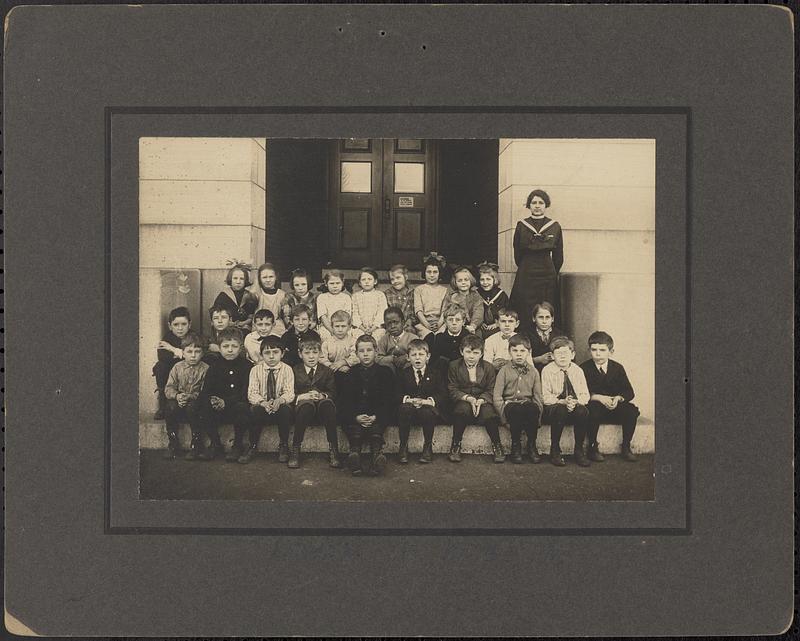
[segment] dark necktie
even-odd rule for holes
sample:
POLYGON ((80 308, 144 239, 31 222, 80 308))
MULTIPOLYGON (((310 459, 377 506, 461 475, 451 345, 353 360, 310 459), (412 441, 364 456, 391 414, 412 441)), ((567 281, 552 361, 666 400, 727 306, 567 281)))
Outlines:
POLYGON ((570 396, 577 398, 575 391, 568 377, 566 370, 563 370, 564 380, 563 388, 560 396, 558 397, 565 399, 570 396))
POLYGON ((415 370, 416 380, 416 381, 418 388, 421 384, 422 374, 421 370, 415 370))
POLYGON ((268 373, 267 388, 267 400, 274 400, 276 396, 276 378, 274 369, 269 369, 268 373))
POLYGON ((312 367, 309 372, 309 380, 313 382, 314 377, 315 373, 315 369, 316 368, 312 367))

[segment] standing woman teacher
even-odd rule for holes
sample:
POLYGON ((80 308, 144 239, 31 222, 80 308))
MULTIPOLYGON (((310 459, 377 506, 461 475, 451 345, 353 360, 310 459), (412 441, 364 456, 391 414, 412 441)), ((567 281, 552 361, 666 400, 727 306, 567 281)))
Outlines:
POLYGON ((555 308, 557 323, 562 323, 558 275, 563 263, 563 236, 559 223, 547 217, 544 212, 550 205, 550 196, 544 191, 536 188, 527 197, 526 206, 531 212, 530 216, 518 222, 513 239, 514 258, 517 265, 517 271, 510 299, 510 306, 517 311, 520 317, 520 330, 528 331, 532 330, 532 310, 535 305, 544 301, 550 302, 555 308))

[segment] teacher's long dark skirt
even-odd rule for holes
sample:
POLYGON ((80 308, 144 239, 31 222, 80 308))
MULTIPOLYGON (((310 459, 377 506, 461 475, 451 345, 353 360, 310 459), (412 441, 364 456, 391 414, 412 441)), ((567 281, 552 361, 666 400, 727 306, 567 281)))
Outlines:
POLYGON ((532 311, 535 305, 544 301, 550 302, 555 309, 556 315, 555 322, 562 324, 560 293, 557 273, 553 264, 550 249, 538 251, 526 251, 518 268, 510 298, 510 306, 517 311, 520 317, 520 331, 526 331, 533 328, 532 311))

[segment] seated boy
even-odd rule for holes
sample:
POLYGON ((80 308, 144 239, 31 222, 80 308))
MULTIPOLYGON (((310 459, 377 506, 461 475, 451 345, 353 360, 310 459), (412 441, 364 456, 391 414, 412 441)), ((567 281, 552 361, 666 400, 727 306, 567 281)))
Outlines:
MULTIPOLYGON (((512 309, 501 309, 498 313, 498 324, 500 331, 485 339, 483 359, 495 365, 493 366, 498 370, 510 361, 509 348, 510 346, 509 339, 513 336, 517 335, 517 330, 520 324, 518 313, 512 309)), ((533 366, 533 362, 529 348, 528 359, 529 363, 533 366)), ((528 344, 530 348, 530 340, 528 344)))
POLYGON ((461 358, 461 345, 463 338, 471 334, 464 328, 465 316, 464 308, 457 304, 449 304, 444 311, 445 324, 446 330, 429 336, 433 336, 431 347, 433 366, 439 368, 446 373, 451 363, 461 358))
POLYGON ((532 463, 539 463, 541 459, 536 448, 536 438, 543 406, 541 382, 539 374, 530 360, 530 341, 525 335, 514 334, 507 341, 510 359, 498 371, 494 387, 493 402, 498 413, 507 420, 510 426, 512 444, 510 457, 511 463, 523 463, 521 440, 521 435, 524 430, 527 436, 526 450, 532 463))
POLYGON ((369 474, 375 476, 381 475, 386 465, 386 457, 382 452, 384 431, 387 423, 387 418, 395 397, 395 382, 391 370, 375 362, 376 354, 376 340, 368 335, 361 335, 356 342, 356 353, 360 362, 353 366, 343 379, 339 394, 342 406, 343 427, 350 443, 350 452, 347 463, 353 475, 369 474), (370 454, 365 460, 361 455, 362 445, 369 442, 370 454))
POLYGON ((169 444, 165 458, 174 459, 179 452, 179 443, 177 435, 178 424, 183 421, 189 421, 192 435, 191 448, 185 458, 189 460, 195 460, 204 448, 198 399, 209 365, 201 361, 203 351, 201 338, 193 331, 184 335, 181 341, 183 359, 174 365, 169 373, 168 379, 164 389, 166 400, 165 410, 166 428, 169 444))
POLYGON ((293 367, 296 400, 295 411, 295 426, 292 445, 289 451, 288 468, 299 468, 301 448, 307 426, 316 420, 322 423, 325 427, 329 450, 329 465, 333 468, 340 468, 337 428, 337 412, 335 402, 335 386, 333 370, 319 362, 321 347, 320 342, 312 338, 304 338, 299 344, 299 354, 302 362, 293 367))
POLYGON ((157 346, 157 363, 151 368, 156 380, 158 399, 158 408, 154 417, 157 421, 165 418, 166 400, 164 390, 172 367, 183 358, 181 342, 191 328, 191 322, 188 307, 177 307, 170 311, 168 318, 167 331, 157 346))
POLYGON ((583 449, 584 439, 588 428, 589 414, 586 406, 589 400, 589 394, 583 370, 572 361, 575 355, 573 341, 566 337, 561 336, 553 339, 549 346, 553 356, 553 361, 544 367, 541 374, 544 409, 543 421, 549 423, 551 428, 550 462, 556 466, 564 466, 565 463, 561 455, 560 440, 565 424, 572 424, 574 429, 574 455, 577 465, 585 467, 591 464, 583 449))
POLYGON ((200 410, 204 429, 209 436, 211 447, 200 457, 209 460, 214 459, 224 451, 219 435, 218 426, 223 423, 232 423, 234 428, 234 439, 232 448, 225 459, 230 462, 235 462, 243 452, 243 437, 249 427, 250 415, 247 394, 251 364, 242 354, 242 338, 240 330, 234 327, 228 327, 219 332, 220 358, 213 362, 208 369, 200 396, 200 410))
POLYGON ((445 381, 441 371, 428 367, 430 356, 430 348, 425 340, 416 338, 408 345, 408 358, 411 365, 400 371, 397 377, 399 395, 401 402, 397 412, 400 436, 399 455, 398 459, 401 464, 408 463, 408 441, 411 425, 421 425, 424 437, 424 443, 419 463, 432 463, 432 452, 434 429, 437 422, 443 420, 443 413, 447 395, 445 381))
POLYGON ((500 440, 499 429, 500 419, 492 404, 496 373, 494 366, 482 359, 483 343, 482 338, 469 334, 461 342, 461 358, 450 363, 448 371, 448 390, 452 404, 453 435, 449 458, 451 462, 461 462, 461 441, 467 424, 475 424, 484 426, 491 440, 495 463, 503 463, 505 459, 500 440))
POLYGON ((219 340, 219 335, 221 331, 230 326, 231 322, 230 312, 225 308, 221 306, 212 306, 209 311, 209 315, 211 320, 211 327, 206 336, 206 352, 202 360, 210 365, 220 357, 219 340))
POLYGON ((394 373, 408 366, 408 348, 411 342, 418 338, 415 334, 405 329, 405 319, 402 311, 397 307, 389 307, 384 312, 384 326, 386 331, 377 341, 377 363, 389 367, 394 373))
POLYGON ((598 449, 597 436, 600 424, 605 423, 618 424, 622 425, 622 443, 621 454, 624 461, 634 462, 638 460, 631 450, 631 442, 635 431, 639 410, 631 401, 634 397, 634 391, 623 366, 616 361, 610 359, 610 355, 614 353, 614 341, 610 335, 602 331, 596 331, 590 335, 588 340, 591 358, 580 365, 585 375, 590 397, 588 408, 589 413, 588 442, 590 460, 600 462, 604 459, 598 449))
POLYGON ((320 362, 333 370, 338 385, 341 377, 349 371, 351 367, 359 362, 355 349, 356 337, 351 335, 350 314, 343 310, 337 310, 332 314, 330 319, 333 331, 332 336, 323 341, 320 358, 320 362))
POLYGON ((293 418, 292 403, 295 397, 294 386, 294 374, 292 368, 281 361, 284 351, 281 337, 268 336, 261 342, 261 359, 250 371, 247 397, 250 404, 251 420, 249 431, 249 446, 238 460, 242 464, 249 463, 255 454, 263 426, 277 424, 279 435, 279 462, 286 463, 289 458, 288 440, 293 418))
POLYGON ((384 292, 386 297, 388 306, 400 308, 404 319, 404 330, 414 333, 414 289, 408 286, 408 270, 405 265, 400 264, 396 264, 391 266, 388 273, 391 286, 384 292))
POLYGON ((292 325, 281 337, 282 344, 285 354, 285 363, 291 367, 301 362, 298 350, 299 342, 306 339, 314 339, 321 343, 320 335, 315 331, 309 328, 312 316, 310 308, 303 304, 299 304, 292 309, 292 325))
POLYGON ((265 308, 255 312, 253 319, 253 324, 254 330, 246 335, 244 339, 244 346, 247 358, 252 363, 256 363, 260 360, 261 354, 260 352, 261 342, 266 336, 273 335, 273 330, 275 326, 275 320, 273 312, 265 308))

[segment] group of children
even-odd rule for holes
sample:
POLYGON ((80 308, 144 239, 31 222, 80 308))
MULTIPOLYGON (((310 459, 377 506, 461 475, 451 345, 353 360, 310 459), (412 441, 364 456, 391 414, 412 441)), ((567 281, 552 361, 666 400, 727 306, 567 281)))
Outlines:
POLYGON ((461 462, 461 442, 467 424, 484 426, 490 438, 495 463, 505 462, 499 426, 510 425, 512 463, 541 462, 535 438, 542 421, 551 425, 550 463, 565 466, 560 445, 564 425, 574 425, 574 460, 580 467, 604 460, 597 446, 598 427, 605 422, 623 425, 622 458, 636 461, 630 447, 639 411, 631 402, 635 394, 622 365, 612 360, 614 341, 605 331, 593 332, 587 341, 592 358, 577 366, 573 341, 554 326, 554 309, 547 301, 533 307, 530 330, 518 333, 520 318, 500 288, 496 264, 480 264, 478 283, 468 268, 455 268, 449 288, 439 283, 442 258, 433 252, 424 263, 425 283, 410 289, 407 268, 397 264, 390 269, 390 287, 385 293, 377 289, 378 274, 370 268, 361 269, 357 293, 346 292, 343 272, 332 268, 325 273, 325 292, 313 294, 306 271, 292 272, 290 295, 277 288, 277 271, 268 263, 258 269, 258 291, 250 290, 248 267, 237 265, 229 270, 226 285, 210 310, 211 330, 205 339, 193 332, 187 308, 172 309, 154 368, 159 394, 159 412, 166 421, 169 459, 179 456, 178 424, 188 422, 193 436, 187 458, 209 460, 225 455, 226 460, 247 463, 254 457, 264 425, 276 425, 279 437, 278 460, 293 468, 301 467, 301 448, 308 425, 323 424, 327 434, 330 467, 342 468, 337 431, 340 424, 350 444, 347 465, 354 475, 380 476, 386 465, 383 435, 388 424, 399 425, 399 464, 409 462, 408 442, 411 426, 420 426, 425 440, 418 462, 431 463, 435 425, 449 422, 454 426, 448 460, 461 462), (226 456, 219 437, 219 424, 234 425, 234 442, 226 456))

